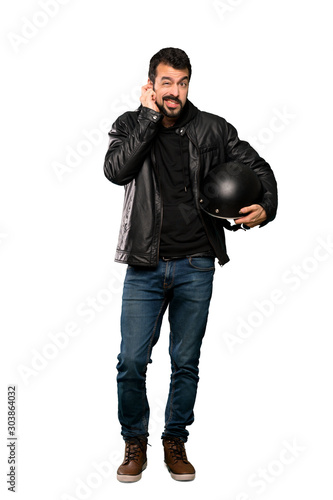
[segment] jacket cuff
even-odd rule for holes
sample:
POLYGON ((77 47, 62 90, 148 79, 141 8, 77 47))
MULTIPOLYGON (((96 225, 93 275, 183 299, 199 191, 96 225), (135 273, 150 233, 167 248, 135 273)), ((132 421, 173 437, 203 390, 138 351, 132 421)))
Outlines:
POLYGON ((138 119, 147 119, 152 122, 155 123, 159 123, 163 118, 163 114, 159 112, 153 110, 147 107, 142 106, 139 115, 138 119))

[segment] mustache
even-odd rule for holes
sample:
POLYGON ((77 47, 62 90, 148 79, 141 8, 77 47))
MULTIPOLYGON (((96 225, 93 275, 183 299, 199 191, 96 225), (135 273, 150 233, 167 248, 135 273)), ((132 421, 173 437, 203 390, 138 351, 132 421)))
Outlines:
POLYGON ((164 98, 163 96, 163 101, 168 100, 174 101, 175 102, 179 104, 182 104, 180 100, 180 99, 177 98, 172 96, 165 96, 164 98))

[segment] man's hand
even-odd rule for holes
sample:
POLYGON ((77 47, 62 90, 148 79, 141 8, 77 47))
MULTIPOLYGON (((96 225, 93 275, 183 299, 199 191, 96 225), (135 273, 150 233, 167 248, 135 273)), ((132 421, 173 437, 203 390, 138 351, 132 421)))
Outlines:
POLYGON ((261 224, 268 218, 266 212, 262 206, 257 204, 255 204, 250 206, 242 208, 239 213, 241 214, 245 214, 244 216, 239 218, 235 220, 235 223, 240 224, 244 224, 251 228, 261 224))
POLYGON ((141 89, 141 94, 140 101, 142 105, 142 106, 147 107, 155 111, 159 112, 159 109, 156 104, 156 93, 154 92, 152 84, 147 83, 149 84, 143 86, 141 89))

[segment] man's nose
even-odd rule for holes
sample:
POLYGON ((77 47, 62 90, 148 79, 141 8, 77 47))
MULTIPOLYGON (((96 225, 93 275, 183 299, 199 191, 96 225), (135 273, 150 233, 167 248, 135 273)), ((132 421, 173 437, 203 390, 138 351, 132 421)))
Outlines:
POLYGON ((179 89, 177 84, 173 84, 170 90, 172 92, 170 92, 173 96, 178 97, 179 95, 179 89))

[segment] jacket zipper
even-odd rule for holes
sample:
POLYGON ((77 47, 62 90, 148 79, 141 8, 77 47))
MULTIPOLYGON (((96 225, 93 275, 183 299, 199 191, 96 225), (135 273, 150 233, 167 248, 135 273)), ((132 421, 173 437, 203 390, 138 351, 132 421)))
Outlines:
POLYGON ((163 204, 161 188, 160 180, 158 171, 156 163, 155 153, 154 146, 152 148, 151 155, 153 166, 156 176, 157 182, 159 187, 160 201, 160 225, 158 239, 157 248, 156 261, 156 265, 158 265, 159 260, 160 242, 162 226, 163 218, 163 204))
MULTIPOLYGON (((186 128, 186 133, 189 139, 195 147, 197 151, 198 155, 198 160, 199 166, 195 175, 195 178, 197 186, 198 191, 199 193, 199 184, 198 180, 201 167, 200 160, 200 152, 199 147, 195 141, 193 139, 187 129, 186 128)), ((218 252, 217 252, 215 247, 209 236, 209 232, 202 216, 201 211, 199 206, 198 208, 198 202, 196 198, 195 200, 195 205, 199 214, 199 216, 201 220, 207 236, 208 240, 210 243, 215 252, 216 256, 218 256, 218 252)))

